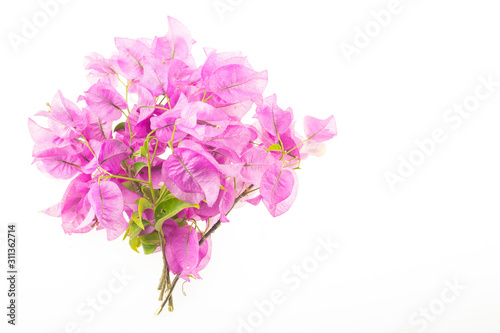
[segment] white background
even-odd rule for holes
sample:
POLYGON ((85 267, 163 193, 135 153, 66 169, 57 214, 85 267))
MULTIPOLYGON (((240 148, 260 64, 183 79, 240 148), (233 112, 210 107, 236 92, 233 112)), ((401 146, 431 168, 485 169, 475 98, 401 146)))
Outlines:
MULTIPOLYGON (((428 332, 449 333, 500 333, 499 205, 500 171, 500 86, 454 129, 443 117, 449 108, 474 94, 481 75, 500 82, 500 23, 497 2, 489 0, 459 1, 401 0, 401 11, 348 62, 340 47, 343 42, 353 44, 357 27, 362 29, 374 19, 369 13, 387 8, 390 1, 298 1, 232 0, 232 10, 219 15, 212 1, 121 1, 73 0, 63 5, 39 32, 15 52, 6 34, 21 34, 24 16, 30 21, 42 9, 35 0, 1 2, 0 19, 2 28, 1 77, 1 187, 1 232, 5 238, 6 223, 18 223, 18 326, 7 332, 238 332, 239 317, 255 326, 239 332, 398 333, 428 332), (214 47, 221 51, 242 51, 256 70, 269 70, 268 94, 277 93, 280 106, 293 107, 298 123, 307 114, 323 119, 334 113, 340 135, 329 143, 325 156, 304 161, 300 173, 300 190, 294 206, 287 214, 273 220, 264 207, 246 206, 230 214, 232 222, 224 225, 213 237, 213 256, 201 279, 185 285, 186 297, 178 287, 174 295, 176 311, 155 317, 158 278, 161 270, 161 255, 147 256, 133 252, 125 241, 106 242, 104 232, 65 236, 58 220, 37 212, 59 201, 67 183, 44 176, 31 163, 32 142, 27 129, 27 119, 45 107, 59 88, 67 98, 75 100, 88 86, 83 68, 83 56, 95 51, 110 57, 114 36, 134 38, 166 34, 168 14, 184 23, 197 41, 194 52, 198 65, 205 59, 201 47, 214 47), (415 140, 430 139, 435 128, 445 131, 446 139, 392 192, 383 174, 397 171, 401 156, 406 159, 418 149, 415 140), (134 277, 93 316, 79 314, 78 309, 88 309, 88 299, 105 295, 116 271, 134 277), (315 268, 313 255, 320 239, 332 238, 341 246, 315 268), (272 290, 282 290, 285 300, 268 316, 260 315, 254 302, 269 300, 272 290), (290 269, 305 262, 311 272, 296 290, 291 290, 290 269), (445 280, 467 287, 456 296, 449 292, 445 280), (431 305, 432 320, 422 320, 418 312, 431 305)), ((6 279, 0 283, 2 327, 6 327, 6 279)), ((2 237, 1 254, 2 269, 5 273, 6 246, 2 237)))

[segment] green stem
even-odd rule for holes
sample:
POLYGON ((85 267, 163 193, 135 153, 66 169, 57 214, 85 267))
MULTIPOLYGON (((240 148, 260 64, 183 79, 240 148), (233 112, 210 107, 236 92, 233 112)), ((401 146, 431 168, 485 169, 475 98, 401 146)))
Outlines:
POLYGON ((82 134, 80 134, 81 136, 85 141, 86 146, 87 146, 92 154, 93 155, 95 156, 95 154, 90 145, 88 141, 84 135, 82 134))
POLYGON ((148 108, 161 109, 165 110, 170 111, 171 109, 158 106, 140 106, 137 108, 148 108))
POLYGON ((149 182, 144 181, 137 179, 126 177, 120 176, 109 174, 108 175, 104 175, 101 177, 114 178, 121 179, 125 180, 134 181, 145 184, 149 184, 149 182))
POLYGON ((132 139, 133 137, 131 127, 130 121, 128 115, 122 110, 121 110, 123 115, 126 117, 126 121, 128 125, 130 140, 129 140, 131 145, 132 143, 132 139))
POLYGON ((314 137, 317 133, 314 134, 310 137, 304 140, 297 145, 293 148, 286 152, 286 155, 290 154, 291 152, 299 147, 309 140, 314 137))
POLYGON ((147 142, 148 146, 147 147, 147 151, 148 171, 148 184, 150 188, 152 199, 153 203, 152 201, 153 207, 154 207, 156 203, 156 198, 152 182, 152 171, 151 173, 152 165, 152 161, 154 158, 154 156, 156 153, 157 144, 155 147, 154 153, 153 155, 153 159, 151 159, 150 157, 149 148, 149 144, 150 142, 148 137, 147 142))

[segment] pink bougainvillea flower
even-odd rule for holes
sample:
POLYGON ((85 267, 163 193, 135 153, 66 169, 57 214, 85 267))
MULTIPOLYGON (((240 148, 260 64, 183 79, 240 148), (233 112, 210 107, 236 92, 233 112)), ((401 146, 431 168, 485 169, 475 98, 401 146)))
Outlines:
POLYGON ((165 178, 165 183, 174 196, 186 202, 194 204, 198 204, 202 199, 206 199, 208 205, 212 206, 217 199, 220 189, 220 176, 216 167, 205 157, 199 153, 190 149, 184 148, 178 148, 174 150, 174 154, 170 155, 163 164, 162 173, 165 178))
POLYGON ((220 173, 232 177, 236 177, 239 173, 244 163, 239 163, 221 164, 217 162, 213 155, 203 148, 201 144, 195 142, 190 140, 185 140, 179 144, 178 148, 186 148, 196 152, 207 159, 211 164, 211 165, 215 166, 220 173))
MULTIPOLYGON (((108 240, 113 240, 120 236, 128 228, 128 224, 123 215, 124 205, 123 197, 118 185, 112 182, 97 182, 93 184, 87 196, 93 213, 101 228, 106 228, 108 240)), ((86 217, 86 222, 79 227, 85 227, 91 223, 94 219, 86 217)))
POLYGON ((38 147, 51 148, 57 148, 64 147, 70 144, 69 140, 61 138, 57 135, 51 130, 38 125, 36 122, 31 119, 28 119, 28 125, 30 132, 30 134, 33 140, 38 147))
POLYGON ((89 214, 90 208, 90 204, 87 198, 87 195, 90 189, 91 183, 91 176, 86 174, 81 174, 71 181, 62 199, 61 206, 62 226, 65 232, 69 234, 76 233, 84 233, 88 232, 92 229, 91 225, 80 227, 89 214))
POLYGON ((219 195, 214 205, 210 206, 204 201, 200 201, 199 208, 200 209, 192 208, 194 214, 196 214, 200 218, 206 220, 210 218, 219 217, 222 222, 230 222, 226 216, 231 209, 235 201, 236 197, 236 191, 234 187, 234 182, 231 178, 223 180, 222 185, 223 189, 219 193, 219 195))
POLYGON ((199 271, 203 269, 209 261, 211 254, 211 241, 203 243, 200 247, 199 242, 202 236, 194 228, 189 226, 179 227, 176 222, 170 219, 164 222, 163 227, 163 231, 165 235, 165 253, 171 271, 175 274, 180 274, 180 277, 189 281, 189 274, 200 279, 199 271))
POLYGON ((307 115, 304 119, 304 129, 306 137, 310 140, 314 142, 321 142, 329 140, 333 138, 337 133, 336 123, 334 118, 335 117, 331 116, 324 120, 318 119, 307 115))
POLYGON ((214 71, 208 80, 207 90, 212 94, 216 95, 227 103, 236 103, 248 100, 258 102, 262 100, 262 94, 267 84, 267 71, 257 72, 250 68, 242 65, 234 64, 223 66, 214 71))
POLYGON ((293 183, 293 187, 290 195, 284 200, 276 204, 272 204, 268 201, 264 199, 262 201, 265 206, 273 217, 279 216, 285 213, 289 210, 296 198, 298 191, 298 178, 295 172, 291 170, 293 178, 294 178, 293 183))
POLYGON ((292 122, 293 118, 293 113, 290 108, 285 111, 278 107, 277 102, 277 98, 275 94, 264 99, 263 103, 257 107, 256 112, 256 117, 259 121, 263 129, 269 133, 274 136, 278 136, 288 130, 292 122))
POLYGON ((151 119, 151 129, 156 131, 156 135, 159 140, 163 142, 168 142, 172 140, 175 144, 176 143, 183 139, 187 134, 181 130, 174 132, 174 126, 177 130, 177 126, 188 128, 193 128, 196 124, 196 109, 187 107, 188 103, 187 98, 182 94, 172 110, 165 112, 158 116, 151 119))
POLYGON ((163 61, 159 59, 152 58, 149 62, 144 65, 144 73, 141 79, 141 85, 149 90, 155 96, 167 95, 169 84, 169 71, 170 67, 163 61))
POLYGON ((86 63, 85 69, 89 71, 87 77, 91 85, 100 81, 107 83, 115 87, 118 83, 118 79, 116 71, 112 67, 110 61, 98 53, 94 52, 85 58, 86 63))
POLYGON ((246 148, 255 140, 257 139, 258 135, 255 129, 249 126, 230 123, 224 132, 218 135, 207 140, 207 143, 215 147, 226 148, 234 150, 237 154, 241 155, 246 148))
POLYGON ((241 65, 246 67, 251 68, 250 64, 247 59, 247 58, 243 56, 241 52, 223 52, 219 53, 214 49, 206 48, 205 51, 207 58, 201 70, 201 78, 204 80, 208 80, 213 73, 219 68, 228 65, 241 65))
POLYGON ((202 102, 191 102, 186 105, 182 112, 182 121, 177 121, 176 125, 179 130, 199 140, 202 140, 216 136, 222 133, 227 127, 229 123, 229 117, 224 113, 216 109, 210 105, 202 102))
POLYGON ((108 138, 112 138, 112 122, 104 120, 95 115, 95 114, 84 108, 84 110, 87 114, 88 121, 88 125, 82 133, 82 134, 88 141, 92 140, 102 141, 108 138))
POLYGON ((241 170, 241 174, 242 178, 245 182, 259 186, 264 173, 269 167, 275 163, 275 159, 272 154, 268 152, 260 147, 253 147, 246 151, 242 156, 242 162, 244 162, 243 168, 241 170))
POLYGON ((236 121, 241 121, 244 116, 249 112, 253 105, 253 102, 248 100, 246 101, 231 103, 224 102, 220 97, 214 95, 206 102, 211 105, 212 105, 223 112, 230 117, 231 120, 236 121))
POLYGON ((146 63, 147 59, 150 54, 150 50, 148 46, 141 41, 125 38, 115 38, 115 44, 119 52, 118 56, 116 57, 115 61, 118 66, 119 73, 129 80, 133 80, 142 76, 144 72, 144 67, 146 63))
POLYGON ((303 158, 304 158, 310 155, 318 157, 320 157, 324 155, 326 151, 326 146, 324 142, 319 142, 307 141, 300 149, 300 153, 303 158))
POLYGON ((87 115, 79 109, 77 105, 65 98, 60 91, 54 96, 54 97, 50 105, 51 109, 49 112, 41 111, 35 115, 47 117, 49 120, 49 127, 52 132, 60 138, 69 140, 80 137, 80 133, 85 129, 88 123, 87 115))
POLYGON ((229 222, 227 215, 232 208, 234 204, 235 200, 237 196, 236 194, 236 190, 231 179, 226 179, 224 183, 224 189, 221 193, 221 199, 219 203, 219 207, 220 219, 221 222, 229 222))
POLYGON ((39 149, 39 146, 35 146, 33 152, 34 159, 32 163, 37 163, 37 165, 42 171, 47 173, 56 178, 65 179, 69 179, 76 175, 81 170, 81 166, 83 163, 82 158, 80 154, 82 149, 76 144, 71 144, 61 148, 39 149))
POLYGON ((277 161, 270 167, 263 174, 260 186, 260 193, 263 199, 273 206, 285 200, 291 195, 295 180, 293 175, 294 171, 289 168, 284 168, 283 162, 277 161))
POLYGON ((132 152, 128 146, 121 141, 113 139, 106 139, 102 144, 99 151, 97 160, 99 165, 105 170, 113 174, 118 174, 122 170, 121 163, 130 156, 132 152))
POLYGON ((177 59, 186 61, 191 55, 191 50, 192 46, 195 42, 192 38, 188 29, 181 23, 172 17, 168 17, 169 27, 168 33, 162 37, 156 37, 152 46, 153 54, 164 59, 177 59))
POLYGON ((113 121, 119 119, 122 114, 122 110, 127 108, 126 100, 118 93, 114 87, 107 83, 99 82, 91 86, 89 90, 85 92, 85 96, 80 96, 79 100, 84 100, 90 109, 91 112, 104 121, 113 121))

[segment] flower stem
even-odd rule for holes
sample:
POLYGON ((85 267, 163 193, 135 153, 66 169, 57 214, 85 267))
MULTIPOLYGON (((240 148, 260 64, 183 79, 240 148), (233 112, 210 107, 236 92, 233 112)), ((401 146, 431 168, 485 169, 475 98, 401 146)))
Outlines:
MULTIPOLYGON (((165 298, 155 314, 156 316, 160 314, 165 306, 168 301, 169 303, 169 310, 173 312, 173 306, 171 307, 170 301, 172 298, 172 293, 180 277, 180 273, 174 277, 171 285, 168 289, 168 292, 165 298)), ((199 246, 201 246, 211 234, 221 226, 220 218, 217 223, 215 223, 209 231, 203 235, 199 242, 199 246)), ((245 197, 254 186, 253 184, 252 184, 236 198, 231 208, 226 215, 227 215, 242 198, 245 197)), ((162 247, 163 252, 165 247, 162 247)), ((161 238, 159 242, 162 242, 161 238)), ((169 284, 168 282, 167 280, 167 284, 169 284)))

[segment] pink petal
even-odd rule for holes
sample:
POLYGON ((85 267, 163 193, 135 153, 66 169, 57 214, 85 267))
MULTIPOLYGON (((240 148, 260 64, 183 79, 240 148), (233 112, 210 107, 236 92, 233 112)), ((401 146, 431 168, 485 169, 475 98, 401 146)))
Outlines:
POLYGON ((168 89, 169 83, 169 66, 162 61, 157 59, 153 59, 144 66, 144 73, 141 79, 141 83, 144 87, 148 89, 156 96, 160 96, 166 94, 168 89))
POLYGON ((82 134, 83 134, 88 141, 94 139, 99 141, 103 141, 107 138, 112 138, 112 121, 106 121, 98 117, 91 112, 87 109, 83 109, 86 111, 88 118, 88 125, 82 134))
POLYGON ((168 17, 169 25, 169 30, 166 36, 158 38, 155 38, 152 48, 155 55, 167 59, 175 59, 186 60, 190 56, 191 48, 195 42, 192 38, 188 29, 181 23, 172 17, 168 17))
POLYGON ((197 204, 204 198, 209 206, 213 205, 217 199, 220 189, 220 176, 218 171, 214 165, 202 155, 190 149, 177 148, 174 152, 174 154, 169 156, 163 164, 162 173, 166 178, 165 184, 174 196, 186 202, 197 204))
POLYGON ((277 98, 275 94, 264 99, 263 104, 256 108, 256 117, 259 121, 263 128, 272 135, 277 136, 282 133, 286 132, 289 128, 292 122, 293 118, 293 114, 291 109, 288 109, 285 111, 278 107, 277 102, 277 98))
POLYGON ((119 119, 122 114, 122 110, 127 108, 127 104, 124 98, 118 93, 114 87, 106 83, 99 82, 90 87, 90 88, 85 94, 84 99, 91 110, 96 116, 105 121, 113 121, 119 119))
POLYGON ((98 154, 98 162, 103 168, 105 170, 111 173, 115 174, 122 170, 121 163, 130 156, 132 152, 130 148, 121 141, 114 139, 108 139, 103 142, 98 154))
POLYGON ((318 119, 307 115, 304 119, 304 128, 306 137, 310 140, 314 142, 321 142, 326 141, 331 139, 337 135, 337 131, 336 124, 334 117, 332 116, 324 120, 318 119))
POLYGON ((43 213, 50 216, 55 217, 61 217, 62 215, 61 210, 62 206, 62 202, 60 202, 56 204, 41 211, 43 213))
POLYGON ((90 190, 87 197, 100 225, 106 229, 107 231, 108 240, 112 240, 118 237, 128 228, 128 224, 123 217, 124 203, 122 194, 117 184, 109 181, 103 181, 93 185, 90 190))
POLYGON ((115 60, 118 65, 121 74, 125 77, 130 80, 136 79, 143 75, 145 60, 150 54, 149 47, 140 41, 126 38, 115 38, 115 45, 119 51, 119 55, 115 60))
POLYGON ((75 156, 54 156, 36 160, 39 163, 43 165, 43 170, 52 176, 56 178, 63 179, 69 179, 76 175, 78 171, 82 170, 78 167, 81 162, 79 158, 75 156))
POLYGON ((230 124, 223 133, 207 140, 208 143, 213 146, 223 148, 228 148, 234 150, 237 154, 241 155, 246 148, 247 148, 249 143, 257 139, 258 135, 254 128, 250 126, 230 124))
POLYGON ((184 140, 179 144, 178 148, 186 148, 191 150, 199 154, 207 159, 209 163, 215 167, 218 171, 227 176, 236 177, 239 173, 243 167, 243 163, 229 164, 222 164, 218 163, 216 159, 212 155, 211 153, 207 151, 199 144, 191 140, 184 140))
POLYGON ((61 206, 62 226, 66 234, 89 232, 92 228, 89 226, 80 228, 80 226, 89 214, 90 208, 90 204, 86 198, 90 188, 91 175, 81 174, 71 181, 63 197, 61 206))
POLYGON ((115 72, 112 68, 109 60, 105 59, 101 54, 93 52, 85 58, 86 64, 85 69, 89 71, 87 77, 91 85, 100 81, 104 82, 116 87, 118 80, 117 76, 115 72))
POLYGON ((285 200, 291 195, 295 181, 293 173, 289 168, 283 168, 283 162, 278 161, 269 168, 266 171, 263 175, 260 186, 260 193, 263 199, 267 201, 270 205, 275 205, 285 200))
POLYGON ((246 57, 243 56, 241 52, 227 52, 217 53, 215 49, 210 50, 206 49, 207 58, 202 68, 201 74, 201 78, 204 80, 209 78, 217 69, 224 66, 233 64, 242 65, 246 67, 251 68, 251 67, 246 57))
POLYGON ((41 115, 49 118, 49 128, 59 137, 65 139, 70 139, 79 138, 81 133, 86 127, 88 122, 86 114, 80 110, 76 104, 65 98, 60 91, 55 96, 50 104, 51 108, 51 113, 42 111, 36 115, 41 115))
POLYGON ((262 98, 261 96, 267 84, 267 71, 257 72, 247 67, 240 65, 227 65, 216 70, 210 78, 208 82, 208 89, 225 101, 229 103, 234 103, 249 100, 257 101, 262 98))
POLYGON ((39 146, 47 148, 63 147, 69 144, 68 140, 61 138, 55 134, 49 129, 42 127, 35 122, 31 119, 28 119, 28 125, 31 137, 34 142, 39 146))
POLYGON ((196 231, 196 229, 188 226, 180 227, 172 220, 167 220, 163 223, 169 227, 163 229, 168 231, 165 234, 165 252, 169 266, 169 267, 173 274, 180 274, 183 279, 190 280, 187 276, 192 274, 193 272, 197 272, 197 268, 200 261, 199 253, 200 249, 199 245, 200 235, 196 231))
POLYGON ((212 243, 211 238, 210 236, 199 248, 198 257, 199 259, 197 267, 192 271, 192 275, 196 277, 197 279, 201 279, 199 272, 200 271, 206 267, 209 262, 211 258, 212 243))
POLYGON ((294 178, 294 182, 292 191, 289 197, 282 201, 274 205, 265 200, 263 200, 263 202, 265 206, 274 218, 275 217, 276 217, 283 214, 289 210, 296 198, 298 191, 298 178, 295 172, 293 170, 292 173, 294 178))
POLYGON ((242 161, 245 163, 241 171, 241 176, 245 182, 259 186, 263 175, 266 170, 276 161, 272 154, 268 152, 262 147, 254 147, 245 152, 242 156, 242 161))

